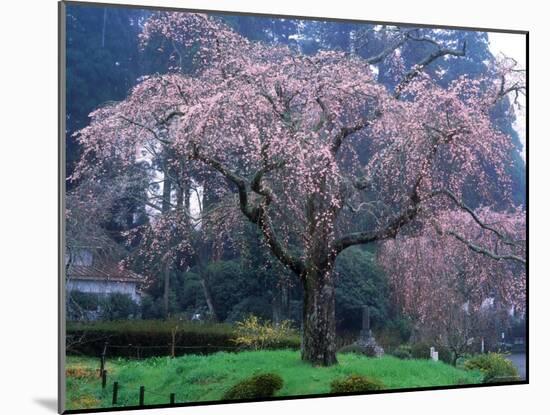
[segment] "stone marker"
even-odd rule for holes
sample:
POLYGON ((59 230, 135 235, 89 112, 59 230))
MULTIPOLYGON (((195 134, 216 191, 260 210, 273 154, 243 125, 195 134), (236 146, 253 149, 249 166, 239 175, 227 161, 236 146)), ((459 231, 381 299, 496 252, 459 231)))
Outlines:
POLYGON ((380 357, 385 353, 382 347, 378 345, 374 337, 370 328, 370 312, 368 306, 362 306, 362 327, 359 338, 356 343, 365 353, 372 354, 377 357, 380 357))
POLYGON ((369 307, 367 306, 363 306, 362 309, 362 329, 365 330, 370 330, 370 314, 369 307))

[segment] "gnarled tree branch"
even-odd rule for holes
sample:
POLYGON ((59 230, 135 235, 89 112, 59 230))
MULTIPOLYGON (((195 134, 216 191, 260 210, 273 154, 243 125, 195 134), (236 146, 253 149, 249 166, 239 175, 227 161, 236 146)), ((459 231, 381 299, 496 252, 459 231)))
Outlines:
POLYGON ((442 189, 431 193, 431 196, 444 195, 451 199, 460 209, 468 213, 480 227, 493 233, 501 240, 504 244, 512 246, 519 246, 516 242, 512 241, 505 235, 497 229, 487 224, 477 215, 473 209, 468 206, 463 202, 452 192, 446 189, 442 189))
POLYGON ((291 270, 300 276, 304 274, 305 266, 299 258, 291 254, 280 242, 277 237, 268 213, 268 208, 272 198, 272 192, 270 188, 266 186, 261 182, 264 173, 277 167, 277 163, 265 167, 256 174, 252 181, 251 188, 257 193, 265 197, 259 207, 251 207, 249 203, 249 195, 246 180, 231 170, 218 160, 208 157, 200 153, 197 147, 194 147, 191 158, 198 160, 208 165, 220 173, 237 187, 239 196, 240 205, 240 209, 250 222, 256 224, 262 232, 266 241, 272 252, 281 262, 291 270))
POLYGON ((452 236, 467 246, 471 250, 475 252, 489 257, 496 260, 512 260, 520 263, 524 265, 527 263, 525 259, 515 255, 509 254, 500 255, 490 250, 475 244, 467 239, 463 236, 453 231, 447 231, 444 233, 452 236))
MULTIPOLYGON (((414 66, 405 76, 395 89, 394 96, 397 100, 400 98, 404 88, 430 64, 437 59, 444 56, 451 56, 462 57, 466 55, 466 42, 464 42, 461 49, 452 49, 446 48, 434 41, 430 43, 433 43, 437 45, 437 49, 414 66)), ((414 40, 422 40, 419 39, 411 38, 414 40)), ((427 39, 423 38, 424 42, 427 39)))

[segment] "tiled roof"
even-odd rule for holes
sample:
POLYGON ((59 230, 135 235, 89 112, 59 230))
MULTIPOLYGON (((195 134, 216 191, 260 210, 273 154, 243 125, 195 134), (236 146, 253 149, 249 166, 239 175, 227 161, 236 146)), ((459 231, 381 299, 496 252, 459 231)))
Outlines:
POLYGON ((87 280, 113 281, 120 282, 134 282, 138 283, 145 282, 145 277, 131 271, 122 268, 116 263, 107 263, 103 264, 94 264, 89 266, 79 265, 71 265, 68 270, 68 279, 87 280))

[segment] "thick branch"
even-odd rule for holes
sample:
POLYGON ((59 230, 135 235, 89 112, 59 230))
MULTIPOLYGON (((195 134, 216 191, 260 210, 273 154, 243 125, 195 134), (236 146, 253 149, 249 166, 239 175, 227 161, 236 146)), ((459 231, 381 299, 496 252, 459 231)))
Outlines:
POLYGON ((373 122, 370 120, 368 120, 351 127, 346 127, 342 128, 338 134, 334 138, 332 143, 331 150, 332 154, 336 154, 340 148, 342 144, 344 139, 350 135, 363 129, 370 125, 373 122))
POLYGON ((275 162, 266 164, 263 168, 259 169, 254 176, 251 182, 251 189, 258 194, 272 199, 272 193, 271 189, 263 185, 262 181, 265 174, 282 167, 286 164, 282 161, 279 162, 275 162))
POLYGON ((260 170, 255 176, 252 183, 253 190, 264 196, 263 204, 255 208, 251 207, 248 202, 248 192, 245 179, 229 169, 217 160, 202 155, 195 146, 192 158, 200 161, 210 166, 220 173, 230 181, 236 185, 238 190, 241 210, 251 223, 257 224, 260 228, 268 245, 275 256, 285 265, 299 276, 303 275, 305 267, 300 259, 291 254, 279 241, 277 238, 267 211, 267 209, 272 199, 272 193, 270 188, 263 185, 261 181, 264 173, 274 168, 279 164, 274 164, 260 170))
POLYGON ((448 231, 444 233, 452 236, 467 246, 471 250, 475 252, 489 257, 496 260, 512 260, 520 263, 524 265, 526 264, 526 260, 518 256, 509 254, 501 255, 495 253, 485 248, 475 244, 464 237, 453 231, 448 231))
POLYGON ((391 44, 386 48, 376 55, 372 57, 366 59, 366 62, 372 65, 376 64, 382 61, 395 50, 404 44, 408 40, 409 30, 403 34, 399 36, 398 40, 391 44))
POLYGON ((158 135, 156 131, 155 131, 151 128, 143 124, 133 120, 121 115, 120 118, 133 125, 137 126, 146 130, 152 134, 155 138, 157 140, 162 143, 166 145, 171 145, 172 143, 168 140, 166 140, 162 138, 158 135))
POLYGON ((250 208, 248 201, 248 193, 245 179, 240 176, 236 173, 232 171, 217 160, 212 158, 207 157, 200 153, 195 146, 191 158, 198 160, 211 167, 223 175, 227 179, 234 184, 235 184, 238 190, 240 209, 245 216, 252 222, 257 222, 258 218, 258 214, 257 209, 250 208))
POLYGON ((420 201, 415 197, 413 197, 409 206, 405 209, 385 226, 382 230, 357 232, 350 233, 334 241, 331 248, 335 256, 348 247, 355 245, 370 243, 390 238, 394 238, 402 227, 411 222, 417 215, 420 201))
MULTIPOLYGON (((447 55, 461 57, 466 55, 466 42, 463 43, 463 47, 460 49, 451 49, 445 48, 435 42, 431 42, 438 45, 438 49, 433 52, 417 64, 406 74, 404 78, 397 86, 394 93, 394 98, 399 99, 404 88, 417 76, 429 65, 434 61, 439 58, 447 55)), ((421 40, 418 38, 411 38, 414 40, 421 40)))
POLYGON ((266 241, 272 252, 282 263, 299 276, 302 277, 305 271, 305 266, 299 258, 291 254, 279 241, 274 231, 271 221, 267 212, 267 205, 259 207, 259 219, 258 224, 263 234, 266 241))
MULTIPOLYGON (((440 142, 435 141, 424 161, 420 173, 414 183, 408 195, 408 206, 397 216, 386 225, 382 230, 374 231, 367 231, 351 233, 336 240, 333 244, 333 250, 335 257, 340 252, 350 246, 369 243, 395 237, 401 228, 412 221, 418 213, 421 200, 419 196, 418 191, 424 177, 423 172, 429 171, 428 167, 432 164, 437 152, 440 142)), ((360 180, 355 183, 356 188, 362 185, 360 180)))
POLYGON ((518 102, 519 94, 526 96, 526 85, 521 82, 515 82, 510 86, 506 88, 506 79, 504 73, 500 78, 500 86, 498 92, 493 100, 493 104, 497 103, 501 99, 509 94, 513 92, 515 93, 515 97, 514 102, 518 102))
POLYGON ((502 232, 491 226, 482 221, 476 213, 469 207, 458 198, 455 194, 448 190, 442 189, 432 193, 432 196, 444 195, 451 199, 458 207, 468 213, 480 227, 493 233, 499 237, 502 242, 508 245, 517 246, 518 244, 508 239, 502 232))

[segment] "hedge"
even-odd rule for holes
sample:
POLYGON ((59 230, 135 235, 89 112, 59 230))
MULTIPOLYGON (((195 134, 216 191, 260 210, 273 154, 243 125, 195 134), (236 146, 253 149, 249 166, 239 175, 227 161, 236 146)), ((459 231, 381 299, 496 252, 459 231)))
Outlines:
MULTIPOLYGON (((156 356, 163 356, 171 354, 172 330, 177 326, 177 330, 175 346, 175 355, 196 354, 206 354, 221 351, 239 350, 232 340, 235 336, 233 325, 221 323, 198 323, 186 321, 182 322, 155 320, 127 320, 125 321, 97 322, 83 323, 69 322, 67 326, 67 354, 98 356, 103 352, 105 342, 108 342, 107 355, 117 357, 142 358, 156 356)), ((271 348, 284 348, 297 349, 301 346, 298 336, 291 336, 277 343, 271 348)))

